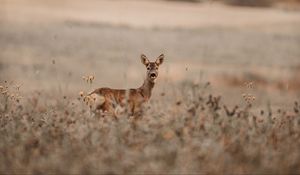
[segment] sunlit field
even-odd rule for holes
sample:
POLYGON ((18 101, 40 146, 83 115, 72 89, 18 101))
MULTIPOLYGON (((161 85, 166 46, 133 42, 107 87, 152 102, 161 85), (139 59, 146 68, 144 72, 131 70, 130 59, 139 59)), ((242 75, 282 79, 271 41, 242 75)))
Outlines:
POLYGON ((57 1, 14 0, 4 2, 0 9, 0 174, 7 174, 164 174, 300 174, 300 11, 296 0, 285 4, 265 4, 253 7, 247 5, 235 6, 237 1, 228 1, 224 4, 218 1, 193 2, 167 1, 92 1, 88 3, 81 1, 57 1), (94 113, 84 99, 87 93, 99 87, 106 87, 127 89, 140 87, 146 76, 146 69, 139 57, 144 53, 152 62, 162 53, 166 56, 163 63, 159 68, 159 73, 150 100, 143 105, 142 115, 133 115, 127 112, 126 107, 116 106, 114 115, 105 113, 94 113))

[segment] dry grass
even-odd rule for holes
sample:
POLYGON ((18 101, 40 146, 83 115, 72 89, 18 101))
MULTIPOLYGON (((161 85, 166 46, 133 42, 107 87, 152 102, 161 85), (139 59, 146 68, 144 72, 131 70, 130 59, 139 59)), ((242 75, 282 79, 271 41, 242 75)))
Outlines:
POLYGON ((1 105, 0 124, 0 151, 0 173, 18 174, 29 173, 37 174, 43 172, 58 174, 59 173, 77 173, 108 174, 123 173, 127 174, 138 173, 169 173, 173 174, 200 173, 216 174, 225 173, 243 174, 248 173, 280 173, 284 174, 299 173, 300 153, 299 149, 300 143, 300 106, 297 102, 286 111, 282 110, 264 109, 258 114, 252 111, 251 103, 241 103, 236 107, 230 107, 223 103, 221 97, 209 94, 209 84, 195 84, 186 82, 154 99, 150 103, 145 109, 144 115, 140 118, 133 118, 126 114, 120 114, 116 120, 110 116, 96 116, 90 113, 85 105, 73 96, 63 96, 46 94, 37 92, 23 98, 20 103, 11 100, 7 101, 5 95, 1 94, 1 104, 7 104, 6 109, 1 105), (182 94, 175 98, 169 95, 173 93, 182 94))

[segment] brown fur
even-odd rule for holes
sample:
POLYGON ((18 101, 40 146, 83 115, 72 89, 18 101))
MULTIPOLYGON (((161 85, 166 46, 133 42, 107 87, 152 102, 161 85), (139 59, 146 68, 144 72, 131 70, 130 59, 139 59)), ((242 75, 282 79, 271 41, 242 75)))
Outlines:
POLYGON ((109 112, 115 115, 115 109, 118 105, 123 107, 127 104, 131 113, 134 114, 141 111, 142 105, 149 100, 151 96, 152 90, 155 84, 155 80, 158 75, 158 67, 162 64, 164 57, 162 53, 155 62, 150 62, 145 55, 141 54, 141 59, 142 63, 146 66, 147 70, 146 77, 142 86, 136 89, 127 89, 129 90, 121 89, 99 88, 88 94, 95 100, 95 104, 93 106, 93 110, 101 110, 104 112, 109 112))

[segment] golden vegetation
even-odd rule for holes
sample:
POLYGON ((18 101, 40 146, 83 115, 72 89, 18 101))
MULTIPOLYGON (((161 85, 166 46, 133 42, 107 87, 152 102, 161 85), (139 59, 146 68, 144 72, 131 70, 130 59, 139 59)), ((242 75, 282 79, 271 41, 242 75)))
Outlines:
MULTIPOLYGON (((257 113, 253 110, 251 103, 242 103, 232 107, 223 102, 221 97, 209 93, 210 83, 200 84, 185 82, 163 93, 157 98, 153 98, 149 105, 145 107, 143 116, 139 118, 133 118, 124 113, 119 113, 116 119, 109 116, 103 116, 91 115, 88 108, 77 99, 66 96, 49 96, 45 94, 35 93, 24 98, 22 104, 15 101, 6 102, 7 95, 13 92, 4 90, 12 88, 5 82, 1 87, 1 104, 7 104, 7 109, 1 108, 0 119, 0 151, 0 173, 40 173, 45 172, 58 174, 63 173, 79 173, 108 174, 123 173, 127 174, 138 173, 170 173, 174 174, 201 173, 215 174, 226 173, 242 174, 247 173, 299 173, 300 151, 300 107, 297 101, 289 110, 266 108, 257 113), (176 91, 180 91, 182 96, 174 98, 170 95, 176 91), (56 103, 46 103, 50 100, 56 103)), ((248 91, 247 87, 252 87, 255 83, 246 83, 246 95, 248 91)), ((80 91, 79 96, 84 97, 85 93, 80 91)))

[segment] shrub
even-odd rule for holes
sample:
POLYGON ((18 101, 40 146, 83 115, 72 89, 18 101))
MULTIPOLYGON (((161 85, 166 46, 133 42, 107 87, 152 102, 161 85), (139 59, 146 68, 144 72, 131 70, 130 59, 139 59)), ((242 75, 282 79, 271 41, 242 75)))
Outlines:
POLYGON ((274 0, 225 0, 223 1, 227 4, 238 6, 244 6, 261 7, 268 7, 272 5, 273 1, 274 0))

